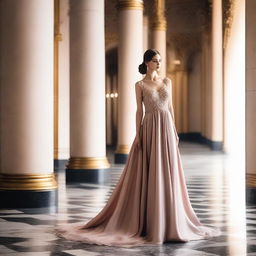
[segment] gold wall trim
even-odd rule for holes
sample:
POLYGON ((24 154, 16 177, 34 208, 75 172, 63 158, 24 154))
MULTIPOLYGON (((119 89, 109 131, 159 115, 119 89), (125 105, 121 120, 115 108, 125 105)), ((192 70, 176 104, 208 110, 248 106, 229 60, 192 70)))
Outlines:
POLYGON ((101 157, 71 157, 69 160, 68 164, 65 166, 69 169, 105 169, 110 167, 110 165, 107 158, 105 157, 99 158, 101 157))
POLYGON ((115 153, 124 154, 129 154, 131 146, 130 148, 130 145, 118 145, 117 149, 116 149, 115 153))
POLYGON ((124 0, 122 1, 118 1, 117 5, 116 6, 118 10, 127 10, 132 9, 143 10, 144 7, 143 2, 144 1, 134 0, 124 0))
POLYGON ((256 174, 248 174, 247 172, 246 177, 246 185, 247 187, 251 187, 256 188, 256 174))
POLYGON ((0 174, 0 190, 35 190, 39 191, 44 190, 49 190, 56 189, 57 185, 54 173, 50 173, 52 174, 45 174, 37 175, 31 174, 27 175, 23 175, 11 174, 13 175, 7 174, 0 174))

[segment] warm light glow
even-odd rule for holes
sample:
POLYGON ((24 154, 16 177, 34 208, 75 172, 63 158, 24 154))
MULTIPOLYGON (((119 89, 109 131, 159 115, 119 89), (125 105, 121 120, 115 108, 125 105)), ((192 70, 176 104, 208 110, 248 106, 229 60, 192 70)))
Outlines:
POLYGON ((229 156, 227 160, 225 169, 227 170, 226 187, 227 188, 225 202, 226 200, 227 212, 226 219, 225 219, 227 230, 227 239, 230 243, 229 250, 229 255, 246 255, 246 246, 247 242, 246 231, 246 218, 245 185, 245 168, 244 161, 236 157, 229 156), (240 242, 236 243, 234 241, 235 239, 240 242))
POLYGON ((176 60, 173 61, 173 64, 176 65, 180 65, 181 63, 181 61, 176 59, 176 60))
POLYGON ((106 98, 117 98, 118 97, 118 93, 107 93, 106 96, 106 98))
POLYGON ((234 16, 235 18, 232 23, 233 25, 230 29, 229 36, 227 40, 226 48, 224 58, 224 95, 225 125, 224 148, 227 155, 225 170, 227 170, 226 177, 226 184, 227 192, 225 200, 227 211, 226 219, 225 219, 227 230, 227 241, 230 245, 227 254, 230 255, 247 255, 246 239, 246 203, 245 174, 246 170, 245 147, 245 108, 246 104, 245 99, 245 28, 245 2, 239 0, 234 11, 234 16))

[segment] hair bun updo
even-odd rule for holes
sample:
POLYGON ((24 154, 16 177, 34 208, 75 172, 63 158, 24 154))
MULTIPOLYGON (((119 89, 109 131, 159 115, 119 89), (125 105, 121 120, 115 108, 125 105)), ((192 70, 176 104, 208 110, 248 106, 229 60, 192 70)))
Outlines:
POLYGON ((143 58, 143 63, 139 65, 139 72, 142 74, 146 74, 147 72, 147 67, 146 63, 152 60, 153 57, 158 54, 159 55, 160 55, 159 51, 158 51, 155 49, 149 49, 145 51, 143 58))
POLYGON ((139 72, 142 74, 146 74, 147 72, 147 67, 144 61, 143 63, 139 65, 139 72))

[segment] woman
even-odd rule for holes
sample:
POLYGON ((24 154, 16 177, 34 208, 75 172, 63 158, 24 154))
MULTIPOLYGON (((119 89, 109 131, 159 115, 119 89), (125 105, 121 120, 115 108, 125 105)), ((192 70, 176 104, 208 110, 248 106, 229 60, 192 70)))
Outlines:
POLYGON ((186 242, 192 240, 198 240, 220 235, 221 231, 217 228, 203 226, 197 217, 190 203, 185 181, 178 145, 179 140, 174 123, 174 115, 172 103, 172 87, 171 80, 167 78, 163 79, 159 77, 158 72, 161 65, 161 57, 158 51, 149 48, 144 54, 144 61, 139 67, 139 72, 146 76, 135 84, 137 108, 136 117, 136 136, 134 140, 125 166, 121 176, 107 203, 98 215, 85 224, 70 225, 61 229, 61 235, 68 239, 95 244, 126 247, 142 245, 155 245, 170 241, 186 242), (145 114, 143 119, 143 103, 145 107, 145 114))

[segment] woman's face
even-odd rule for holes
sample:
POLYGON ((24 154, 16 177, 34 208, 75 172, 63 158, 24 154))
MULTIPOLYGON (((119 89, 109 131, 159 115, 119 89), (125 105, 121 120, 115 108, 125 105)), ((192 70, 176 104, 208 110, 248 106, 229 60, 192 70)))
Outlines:
POLYGON ((151 59, 152 60, 146 63, 146 64, 149 70, 154 71, 159 71, 161 66, 161 58, 159 54, 156 55, 151 59))

